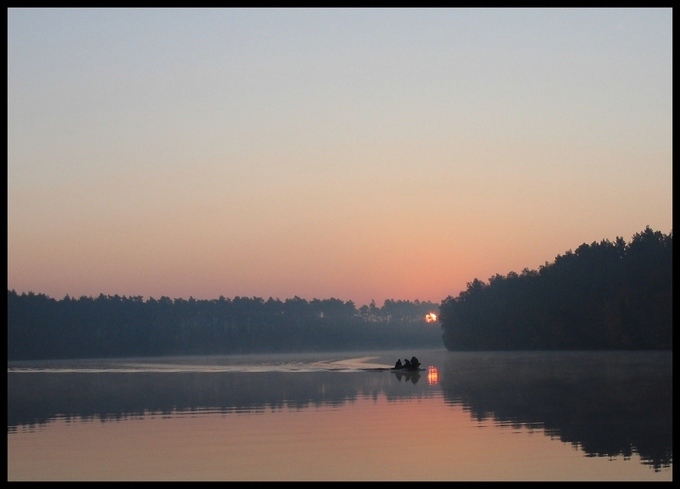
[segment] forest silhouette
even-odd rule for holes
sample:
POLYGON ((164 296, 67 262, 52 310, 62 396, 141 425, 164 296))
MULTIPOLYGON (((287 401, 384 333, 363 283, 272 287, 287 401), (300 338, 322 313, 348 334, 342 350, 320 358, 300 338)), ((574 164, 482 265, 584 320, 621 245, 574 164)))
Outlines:
POLYGON ((431 302, 388 300, 379 308, 373 303, 356 308, 353 302, 333 298, 307 300, 297 297, 287 300, 240 297, 209 300, 131 297, 104 295, 57 300, 42 294, 8 292, 8 360, 290 352, 442 347, 451 350, 672 350, 672 230, 669 236, 647 227, 628 243, 621 238, 581 245, 537 269, 492 276, 488 283, 475 279, 456 297, 449 296, 438 305, 431 302), (424 316, 438 308, 441 327, 425 323, 424 316))
POLYGON ((439 320, 442 324, 444 345, 449 350, 672 350, 672 232, 666 235, 647 226, 642 232, 634 234, 629 244, 619 237, 613 242, 607 240, 585 244, 556 257, 553 263, 546 263, 537 270, 524 269, 521 274, 495 275, 486 282, 475 279, 455 298, 450 296, 441 303, 439 320))
POLYGON ((438 324, 426 324, 424 318, 427 313, 437 310, 438 304, 431 302, 388 300, 379 308, 374 303, 357 309, 352 301, 344 302, 336 298, 307 300, 297 297, 287 300, 240 297, 211 300, 152 298, 100 295, 96 298, 89 297, 54 299, 42 294, 8 292, 8 360, 18 360, 224 354, 355 350, 363 349, 424 348, 441 347, 441 330, 438 324))

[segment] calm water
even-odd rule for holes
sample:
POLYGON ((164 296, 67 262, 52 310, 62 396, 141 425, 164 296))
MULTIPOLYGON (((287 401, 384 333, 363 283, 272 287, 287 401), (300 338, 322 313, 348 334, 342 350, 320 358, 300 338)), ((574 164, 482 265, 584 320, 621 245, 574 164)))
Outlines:
POLYGON ((440 480, 463 481, 514 480, 672 480, 672 352, 464 353, 434 350, 411 352, 356 352, 341 354, 203 357, 39 362, 17 362, 8 364, 8 480, 440 480), (416 354, 426 369, 417 375, 403 376, 387 370, 398 359, 416 354))

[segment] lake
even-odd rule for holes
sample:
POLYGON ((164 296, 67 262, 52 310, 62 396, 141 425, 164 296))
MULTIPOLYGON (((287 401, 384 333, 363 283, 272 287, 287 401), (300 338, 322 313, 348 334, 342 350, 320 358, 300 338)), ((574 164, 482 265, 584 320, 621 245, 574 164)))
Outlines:
POLYGON ((52 361, 8 362, 8 480, 13 481, 169 481, 357 481, 367 480, 416 481, 672 481, 672 352, 452 352, 435 350, 52 361), (425 369, 415 374, 389 371, 396 361, 416 354, 425 369))

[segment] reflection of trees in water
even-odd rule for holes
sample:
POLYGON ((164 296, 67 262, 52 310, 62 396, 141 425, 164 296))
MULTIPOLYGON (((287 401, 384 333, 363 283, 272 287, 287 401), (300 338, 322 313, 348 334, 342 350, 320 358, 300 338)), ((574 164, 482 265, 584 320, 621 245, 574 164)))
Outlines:
MULTIPOLYGON (((445 352, 437 376, 446 402, 463 405, 477 419, 493 418, 500 424, 543 428, 547 434, 578 446, 589 456, 630 456, 635 453, 656 470, 672 464, 672 352, 565 352, 561 353, 519 352, 445 352)), ((56 418, 116 420, 150 414, 169 414, 188 411, 257 412, 287 408, 300 409, 325 405, 340 406, 360 398, 377 398, 382 394, 389 400, 430 396, 435 394, 426 381, 403 377, 400 381, 394 372, 321 372, 309 372, 57 373, 8 373, 8 433, 26 426, 48 423, 56 418)))
POLYGON ((669 467, 672 462, 672 353, 565 352, 561 353, 458 353, 448 356, 440 374, 440 382, 446 401, 464 405, 476 419, 482 420, 491 417, 499 423, 533 428, 540 425, 548 435, 559 437, 561 441, 580 446, 588 456, 629 456, 637 452, 643 461, 658 471, 662 467, 669 467))
POLYGON ((152 372, 138 373, 8 373, 8 432, 22 425, 28 426, 50 422, 56 418, 116 420, 148 414, 167 414, 183 411, 261 411, 266 409, 299 408, 326 405, 340 405, 361 398, 376 398, 382 394, 389 400, 409 396, 426 396, 427 383, 400 382, 388 372, 360 372, 344 373, 323 371, 319 372, 201 372, 165 373, 152 372))

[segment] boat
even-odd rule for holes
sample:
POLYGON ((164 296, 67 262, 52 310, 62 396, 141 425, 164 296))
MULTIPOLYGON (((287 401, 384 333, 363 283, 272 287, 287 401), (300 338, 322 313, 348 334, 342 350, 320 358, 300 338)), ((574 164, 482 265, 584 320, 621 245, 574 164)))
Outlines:
POLYGON ((412 382, 414 384, 418 382, 421 377, 421 370, 427 370, 416 367, 414 368, 399 368, 401 369, 394 368, 390 370, 395 374, 397 379, 401 382, 403 380, 412 382))
POLYGON ((400 358, 396 363, 394 367, 392 367, 391 371, 408 372, 415 372, 425 370, 424 368, 420 369, 421 363, 414 355, 409 362, 408 358, 403 365, 400 358))
POLYGON ((404 373, 415 372, 424 371, 428 369, 424 368, 423 368, 419 366, 415 367, 407 367, 404 366, 400 367, 392 367, 390 370, 394 372, 400 372, 404 373))

